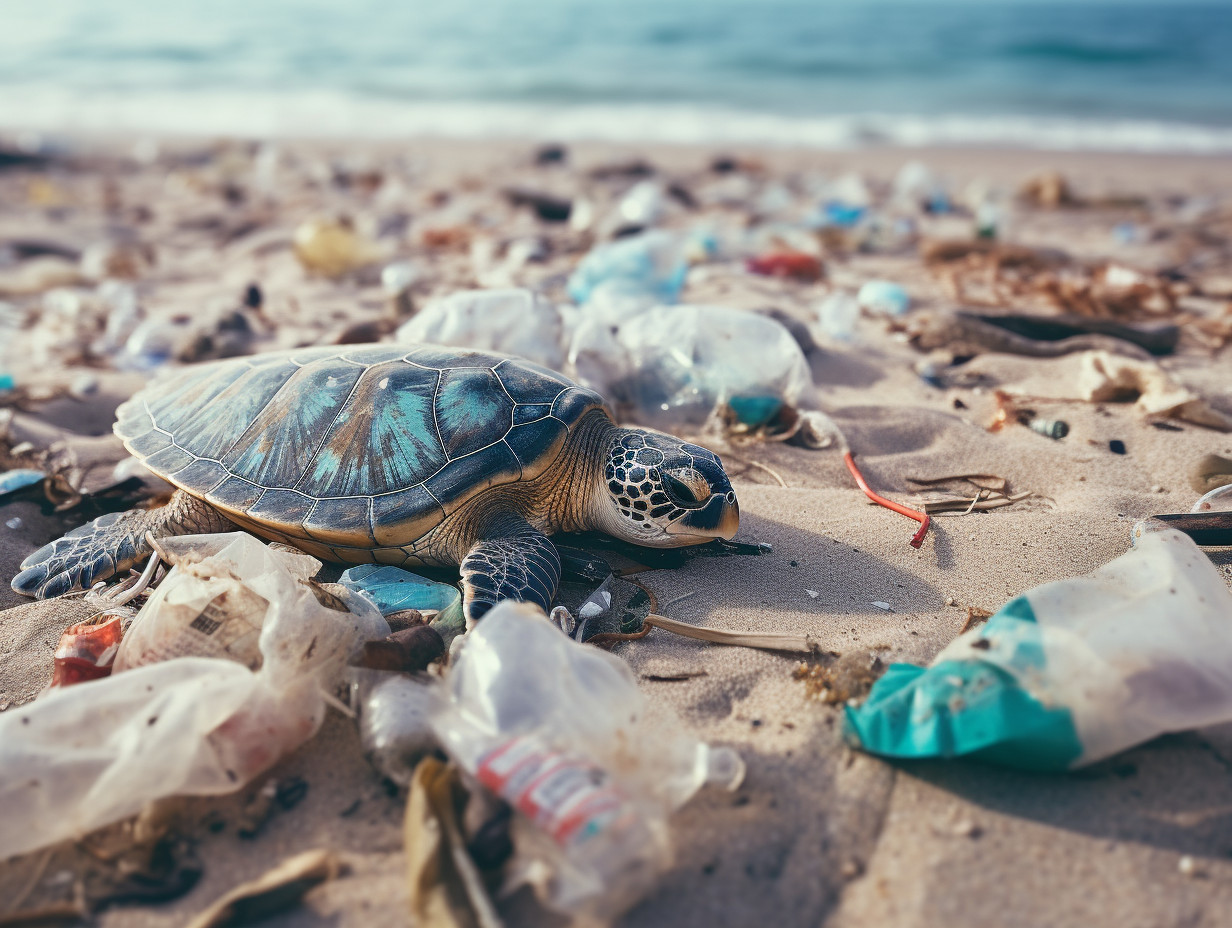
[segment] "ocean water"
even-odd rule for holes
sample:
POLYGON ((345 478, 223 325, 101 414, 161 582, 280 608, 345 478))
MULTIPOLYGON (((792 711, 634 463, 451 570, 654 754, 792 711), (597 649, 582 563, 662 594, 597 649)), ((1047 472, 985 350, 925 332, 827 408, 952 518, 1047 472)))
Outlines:
POLYGON ((836 146, 867 144, 1003 144, 1052 148, 1232 152, 1232 0, 1198 3, 1185 0, 554 0, 4 0, 0 7, 0 130, 88 131, 258 136, 402 137, 415 135, 727 142, 836 146))

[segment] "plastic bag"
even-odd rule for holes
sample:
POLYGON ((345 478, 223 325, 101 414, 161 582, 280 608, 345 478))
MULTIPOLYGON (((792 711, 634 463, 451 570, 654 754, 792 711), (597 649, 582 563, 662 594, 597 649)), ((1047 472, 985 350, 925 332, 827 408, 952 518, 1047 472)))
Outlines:
POLYGON ((927 669, 907 664, 891 665, 862 706, 847 708, 847 734, 855 745, 876 754, 900 758, 968 756, 1023 768, 1061 770, 1092 763, 1161 734, 1232 721, 1232 595, 1219 572, 1189 537, 1173 529, 1144 534, 1132 550, 1087 576, 1045 584, 1009 602, 984 625, 957 638, 927 669))
POLYGON ((434 731, 452 758, 473 777, 516 809, 515 842, 521 863, 552 875, 536 887, 547 904, 561 911, 608 918, 633 905, 671 862, 666 817, 709 781, 735 789, 743 778, 743 763, 731 748, 713 749, 682 732, 677 722, 644 698, 626 664, 617 657, 569 639, 536 608, 506 601, 493 608, 468 636, 446 681, 449 702, 431 718, 434 731))
POLYGON ((672 303, 678 299, 688 272, 685 241, 678 235, 664 231, 653 231, 623 238, 596 246, 586 255, 570 277, 567 288, 571 298, 579 304, 585 304, 598 286, 608 281, 619 280, 654 296, 658 301, 672 303))
POLYGON ((177 563, 139 614, 120 649, 129 670, 102 679, 51 690, 31 704, 0 716, 0 859, 79 835, 134 814, 151 800, 177 794, 217 794, 233 792, 312 736, 324 717, 323 691, 336 686, 345 662, 367 639, 388 635, 388 627, 374 606, 355 593, 335 596, 305 579, 305 555, 290 555, 301 575, 288 570, 286 556, 243 533, 169 538, 159 543, 177 563), (217 607, 208 617, 202 609, 186 623, 183 602, 196 601, 201 590, 218 590, 215 578, 228 574, 226 590, 205 601, 217 607), (257 597, 265 600, 263 614, 247 613, 241 622, 218 601, 221 595, 250 607, 257 597), (154 657, 191 650, 190 645, 223 657, 180 656, 149 664, 154 657), (210 636, 214 633, 243 632, 229 643, 210 636))
POLYGON ((615 331, 605 323, 583 324, 577 329, 569 355, 579 381, 598 390, 617 405, 630 408, 638 422, 665 429, 702 424, 722 403, 730 406, 742 424, 755 427, 773 419, 783 405, 796 406, 812 384, 811 372, 799 345, 783 325, 762 315, 721 307, 661 306, 622 323, 615 331))
POLYGON ((556 370, 560 369, 564 361, 562 318, 554 304, 543 296, 526 289, 463 290, 430 303, 397 330, 397 342, 411 344, 428 343, 513 354, 556 370))

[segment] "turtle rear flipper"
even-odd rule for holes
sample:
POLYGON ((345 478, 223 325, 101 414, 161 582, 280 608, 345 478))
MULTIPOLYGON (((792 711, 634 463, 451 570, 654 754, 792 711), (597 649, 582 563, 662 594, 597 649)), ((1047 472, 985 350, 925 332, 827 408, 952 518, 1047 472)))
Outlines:
POLYGON ((235 527, 213 508, 182 492, 177 492, 165 507, 106 514, 33 552, 21 564, 22 570, 11 582, 12 589, 19 594, 45 599, 90 588, 96 582, 107 579, 132 567, 151 553, 146 533, 159 537, 181 534, 231 530, 235 527))
POLYGON ((550 539, 520 518, 510 517, 476 543, 460 565, 464 598, 464 610, 468 629, 499 601, 510 600, 537 604, 546 611, 550 610, 559 582, 561 570, 560 557, 550 539))

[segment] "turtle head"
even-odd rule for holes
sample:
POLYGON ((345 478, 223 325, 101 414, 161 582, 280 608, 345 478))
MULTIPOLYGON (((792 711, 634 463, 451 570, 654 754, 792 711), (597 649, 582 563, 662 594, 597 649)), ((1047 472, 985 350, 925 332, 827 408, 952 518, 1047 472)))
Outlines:
POLYGON ((732 539, 739 526, 739 510, 736 497, 719 458, 710 451, 668 435, 636 429, 616 429, 609 445, 603 476, 606 493, 602 494, 602 528, 613 536, 641 545, 656 547, 674 547, 703 543, 716 538, 732 539))

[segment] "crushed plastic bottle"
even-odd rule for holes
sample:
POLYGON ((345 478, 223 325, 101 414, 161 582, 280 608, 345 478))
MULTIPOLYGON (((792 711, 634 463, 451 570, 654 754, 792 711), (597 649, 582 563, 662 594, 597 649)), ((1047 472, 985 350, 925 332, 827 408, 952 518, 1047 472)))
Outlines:
POLYGON ((570 361, 578 379, 596 389, 619 406, 628 407, 636 421, 666 429, 684 425, 700 426, 718 407, 729 404, 743 424, 755 427, 771 420, 784 405, 797 407, 812 383, 810 368, 797 342, 783 325, 765 316, 724 307, 684 306, 662 306, 615 326, 580 326, 570 348, 570 361))
POLYGON ((569 639, 536 608, 507 601, 492 609, 468 636, 447 679, 448 699, 431 724, 447 753, 473 778, 515 808, 515 847, 524 864, 530 859, 551 870, 551 879, 538 885, 550 907, 577 916, 611 918, 635 904, 671 863, 668 816, 707 782, 735 790, 743 778, 744 764, 732 749, 711 747, 686 735, 662 707, 644 698, 629 667, 617 657, 569 639))
POLYGON ((525 289, 498 289, 461 291, 430 303, 396 331, 396 341, 409 344, 430 343, 513 354, 553 369, 560 369, 565 360, 563 324, 560 313, 553 303, 541 295, 525 289))
POLYGON ((424 612, 442 612, 457 607, 460 602, 460 593, 454 585, 433 581, 395 566, 369 564, 350 568, 343 572, 339 580, 340 584, 362 595, 373 603, 384 617, 409 608, 424 612))
POLYGON ((577 304, 585 304, 598 286, 606 281, 622 280, 653 296, 660 302, 675 303, 684 285, 688 270, 685 244, 678 235, 664 231, 651 231, 596 246, 583 259, 570 277, 567 287, 570 296, 577 304))
POLYGON ((847 736, 856 746, 888 757, 909 758, 966 756, 1022 768, 1064 770, 1092 763, 1161 734, 1232 722, 1232 596, 1221 573, 1185 533, 1162 527, 1141 534, 1127 553, 1086 576, 1048 583, 1010 601, 981 627, 961 635, 924 668, 909 664, 892 664, 862 706, 847 708, 847 736))

